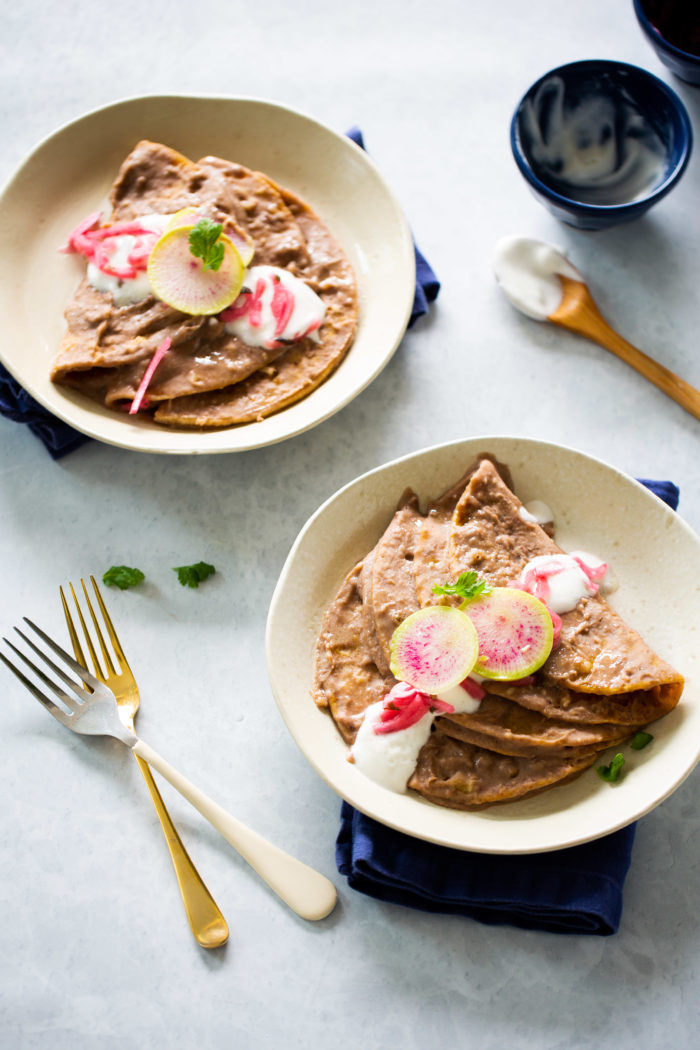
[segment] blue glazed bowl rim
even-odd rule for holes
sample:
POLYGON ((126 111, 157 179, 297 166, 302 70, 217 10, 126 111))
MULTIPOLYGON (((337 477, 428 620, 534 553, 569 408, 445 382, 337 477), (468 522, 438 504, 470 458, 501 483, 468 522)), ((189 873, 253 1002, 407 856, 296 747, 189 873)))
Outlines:
POLYGON ((620 61, 605 59, 585 59, 564 64, 548 71, 530 85, 517 104, 510 125, 510 141, 512 153, 520 172, 532 186, 552 203, 570 212, 575 210, 582 217, 626 215, 646 209, 666 195, 685 170, 691 155, 693 143, 692 126, 686 108, 677 94, 661 79, 642 67, 620 61), (547 79, 570 70, 583 70, 587 68, 614 71, 629 71, 646 79, 667 97, 678 117, 683 133, 683 139, 678 161, 659 185, 647 195, 628 202, 608 205, 585 203, 558 193, 534 174, 521 148, 518 132, 518 119, 524 101, 547 79))
POLYGON ((642 5, 642 0, 633 0, 635 12, 639 22, 653 45, 659 47, 677 59, 685 62, 696 69, 700 69, 700 57, 680 48, 668 41, 650 19, 642 5))

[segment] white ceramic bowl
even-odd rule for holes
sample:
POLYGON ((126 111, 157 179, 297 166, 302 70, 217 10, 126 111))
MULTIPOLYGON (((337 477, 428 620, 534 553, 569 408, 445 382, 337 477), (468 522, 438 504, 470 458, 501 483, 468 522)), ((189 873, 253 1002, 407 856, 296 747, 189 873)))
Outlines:
POLYGON ((403 336, 410 314, 415 288, 415 258, 411 234, 401 208, 368 155, 345 136, 296 111, 259 99, 158 96, 127 99, 86 115, 55 132, 35 148, 0 194, 0 361, 43 407, 92 438, 133 450, 162 453, 214 453, 240 451, 275 443, 307 430, 341 409, 370 383, 388 362, 403 336), (76 222, 106 204, 107 194, 124 158, 142 137, 161 142, 194 159, 211 153, 263 172, 302 197, 321 216, 345 250, 356 272, 359 296, 359 323, 355 342, 337 370, 307 398, 262 421, 204 433, 167 428, 105 409, 78 393, 51 384, 48 371, 64 330, 63 311, 83 273, 83 261, 57 252, 76 222))
POLYGON ((298 746, 317 772, 342 798, 378 821, 418 838, 461 849, 506 854, 548 851, 595 839, 629 824, 659 804, 685 779, 700 758, 700 657, 697 644, 697 625, 700 621, 700 540, 681 518, 636 481, 597 459, 558 445, 511 437, 479 437, 435 447, 403 458, 372 471, 341 489, 315 513, 300 533, 288 557, 270 604, 266 642, 269 677, 279 709, 298 746), (461 812, 431 804, 414 793, 397 794, 378 786, 347 761, 347 750, 329 715, 317 709, 311 697, 315 643, 322 617, 347 572, 373 546, 386 527, 405 488, 411 486, 424 503, 455 483, 480 451, 489 451, 511 467, 516 492, 524 502, 539 497, 554 510, 558 543, 565 549, 585 549, 610 562, 621 584, 610 602, 658 653, 687 677, 680 706, 652 726, 653 744, 640 753, 621 748, 628 755, 624 778, 613 786, 602 781, 592 769, 570 783, 525 800, 474 812, 461 812))

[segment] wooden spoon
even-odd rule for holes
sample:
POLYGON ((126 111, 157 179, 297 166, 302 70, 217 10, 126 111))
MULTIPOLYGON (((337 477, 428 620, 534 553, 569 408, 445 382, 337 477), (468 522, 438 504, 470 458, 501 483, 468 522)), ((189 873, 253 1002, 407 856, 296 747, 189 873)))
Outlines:
POLYGON ((670 370, 654 360, 620 336, 603 318, 586 284, 559 274, 563 292, 561 303, 547 319, 551 322, 590 339, 609 350, 655 385, 696 418, 700 420, 700 392, 670 370))

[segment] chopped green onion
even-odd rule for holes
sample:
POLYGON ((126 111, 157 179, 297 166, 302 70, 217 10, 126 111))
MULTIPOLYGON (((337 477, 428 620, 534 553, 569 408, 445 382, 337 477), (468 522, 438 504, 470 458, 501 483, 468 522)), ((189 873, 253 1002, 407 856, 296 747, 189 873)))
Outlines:
POLYGON ((625 758, 618 752, 607 766, 598 766, 596 770, 600 777, 607 782, 614 783, 619 779, 622 768, 625 763, 625 758))

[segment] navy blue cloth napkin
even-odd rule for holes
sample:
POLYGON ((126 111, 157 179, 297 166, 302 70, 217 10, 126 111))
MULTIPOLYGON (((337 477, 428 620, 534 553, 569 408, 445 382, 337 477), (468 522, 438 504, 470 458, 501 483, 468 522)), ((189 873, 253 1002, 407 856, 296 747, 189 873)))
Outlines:
MULTIPOLYGON (((485 924, 506 924, 522 928, 549 932, 608 935, 617 932, 621 918, 623 885, 629 867, 636 828, 634 824, 595 841, 558 851, 524 855, 492 855, 460 851, 416 839, 387 827, 362 814, 343 801, 341 809, 341 825, 336 844, 336 861, 340 874, 346 877, 351 888, 383 901, 401 904, 418 910, 464 916, 485 924)), ((675 510, 678 504, 679 490, 672 482, 643 480, 644 484, 675 510)))
MULTIPOLYGON (((44 444, 53 459, 58 459, 91 439, 75 430, 37 403, 10 375, 0 363, 0 415, 26 425, 44 444)), ((416 262, 416 283, 414 301, 408 327, 412 326, 418 319, 427 313, 430 303, 436 299, 441 286, 431 267, 414 242, 416 262)), ((353 127, 346 134, 364 150, 363 136, 359 128, 353 127)))
POLYGON ((33 399, 11 375, 0 364, 0 414, 7 418, 25 424, 42 441, 52 458, 58 459, 91 439, 77 431, 59 419, 33 399))

